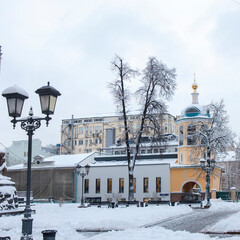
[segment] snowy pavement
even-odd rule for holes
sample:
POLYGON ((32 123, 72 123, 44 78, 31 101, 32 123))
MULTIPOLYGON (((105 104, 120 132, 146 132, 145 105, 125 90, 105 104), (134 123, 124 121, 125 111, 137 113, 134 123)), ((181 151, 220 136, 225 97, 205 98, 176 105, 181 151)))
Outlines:
MULTIPOLYGON (((33 240, 42 240, 42 236, 41 231, 48 229, 57 229, 56 240, 83 240, 87 239, 96 240, 122 240, 129 239, 144 240, 149 239, 153 240, 166 239, 181 240, 192 239, 196 240, 219 239, 217 238, 211 238, 207 235, 198 233, 192 233, 185 231, 174 231, 157 226, 146 228, 140 226, 150 225, 163 220, 176 217, 185 214, 192 214, 194 210, 186 205, 182 205, 171 207, 167 205, 151 206, 144 208, 140 208, 133 206, 126 208, 99 208, 95 207, 83 208, 77 208, 78 204, 63 204, 61 207, 57 204, 36 204, 34 208, 36 209, 36 214, 33 214, 33 240), (82 233, 78 233, 75 229, 113 229, 113 231, 103 233, 88 235, 82 233)), ((22 215, 14 216, 0 217, 0 237, 6 236, 10 236, 12 240, 19 239, 21 235, 22 215)), ((240 230, 240 215, 239 212, 219 222, 215 225, 210 227, 212 231, 222 231, 223 229, 240 230)), ((227 203, 217 200, 211 202, 214 204, 207 211, 214 213, 221 211, 238 211, 240 208, 240 203, 227 203)), ((230 238, 224 239, 239 240, 240 236, 235 236, 230 238)))

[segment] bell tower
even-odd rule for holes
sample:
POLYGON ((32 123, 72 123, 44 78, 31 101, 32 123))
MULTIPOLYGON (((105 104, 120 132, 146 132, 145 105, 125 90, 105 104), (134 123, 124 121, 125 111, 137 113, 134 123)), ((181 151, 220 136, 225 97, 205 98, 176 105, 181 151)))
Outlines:
POLYGON ((177 163, 184 165, 188 165, 197 164, 202 154, 201 148, 200 150, 199 146, 199 140, 196 134, 196 132, 200 122, 208 124, 210 118, 205 108, 199 104, 198 99, 199 93, 197 92, 198 84, 196 83, 195 74, 194 75, 194 81, 192 85, 193 92, 191 93, 192 97, 192 104, 184 108, 181 114, 181 116, 177 121, 179 141, 178 148, 178 158, 177 163))

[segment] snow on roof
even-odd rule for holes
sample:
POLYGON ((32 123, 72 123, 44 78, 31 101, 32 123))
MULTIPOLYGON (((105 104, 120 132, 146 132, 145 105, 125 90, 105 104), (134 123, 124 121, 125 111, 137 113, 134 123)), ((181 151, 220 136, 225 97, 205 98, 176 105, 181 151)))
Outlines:
POLYGON ((190 118, 204 118, 209 119, 210 117, 207 112, 207 111, 206 107, 199 104, 193 104, 186 106, 181 112, 181 114, 180 119, 176 120, 179 121, 183 119, 190 118), (197 110, 196 114, 194 114, 192 115, 187 113, 187 109, 188 110, 193 108, 197 110))
MULTIPOLYGON (((64 155, 58 155, 52 156, 47 158, 42 161, 43 164, 37 165, 38 169, 40 167, 76 167, 78 163, 82 162, 87 159, 94 159, 94 156, 98 154, 97 152, 93 152, 91 153, 80 154, 64 155), (48 163, 51 162, 54 164, 50 165, 44 165, 44 163, 48 163)), ((20 165, 15 165, 7 168, 10 170, 26 168, 27 167, 23 164, 18 164, 20 165)), ((36 165, 32 164, 32 168, 36 167, 36 165)))
MULTIPOLYGON (((175 160, 177 159, 169 159, 159 160, 154 159, 150 160, 136 160, 136 166, 141 165, 149 165, 166 164, 171 164, 177 161, 175 160)), ((116 166, 127 166, 127 161, 103 161, 99 162, 97 161, 89 165, 93 167, 116 166)))
POLYGON ((56 155, 51 157, 45 158, 43 162, 54 161, 54 166, 57 167, 68 167, 75 166, 79 163, 92 156, 97 154, 96 152, 92 152, 92 153, 79 154, 65 155, 56 155))
MULTIPOLYGON (((160 143, 150 142, 145 143, 141 143, 140 147, 142 148, 151 147, 165 147, 178 145, 178 141, 174 140, 170 140, 170 141, 160 143)), ((120 145, 113 145, 109 146, 109 149, 122 149, 126 148, 126 146, 124 143, 120 145)), ((135 144, 130 144, 130 147, 135 147, 135 144)))
POLYGON ((187 106, 182 110, 181 114, 182 116, 185 115, 186 110, 192 108, 197 108, 200 112, 201 113, 206 113, 206 112, 203 106, 199 104, 192 104, 187 106))
POLYGON ((28 93, 23 89, 16 85, 12 86, 11 86, 6 89, 2 92, 2 95, 16 93, 20 94, 26 97, 27 98, 29 97, 28 93))

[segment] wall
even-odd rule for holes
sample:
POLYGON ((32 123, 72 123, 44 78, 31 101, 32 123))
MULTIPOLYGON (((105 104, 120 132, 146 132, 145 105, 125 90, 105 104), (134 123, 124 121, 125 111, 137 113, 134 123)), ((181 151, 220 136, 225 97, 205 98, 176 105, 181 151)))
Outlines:
MULTIPOLYGON (((33 191, 33 199, 47 199, 52 196, 55 200, 61 200, 74 201, 75 197, 75 168, 45 168, 39 169, 32 169, 31 180, 31 191, 33 191)), ((27 180, 27 174, 26 169, 22 170, 9 170, 7 174, 15 183, 17 191, 26 191, 27 187, 26 188, 27 180)))

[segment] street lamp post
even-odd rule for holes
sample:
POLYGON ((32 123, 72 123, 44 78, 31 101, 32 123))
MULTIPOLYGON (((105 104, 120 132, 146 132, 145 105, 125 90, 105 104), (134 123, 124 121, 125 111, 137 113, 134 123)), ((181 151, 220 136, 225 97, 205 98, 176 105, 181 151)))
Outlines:
POLYGON ((210 199, 210 173, 213 172, 213 171, 215 167, 215 160, 208 157, 206 162, 205 158, 200 160, 201 167, 206 173, 206 189, 205 198, 207 201, 206 206, 205 204, 205 208, 209 208, 211 206, 210 199))
POLYGON ((88 174, 90 170, 90 165, 87 164, 85 167, 85 169, 79 165, 76 166, 78 175, 80 175, 82 179, 82 189, 80 205, 79 207, 84 207, 84 190, 83 192, 84 184, 84 178, 87 174, 88 176, 88 174))
POLYGON ((27 175, 27 189, 26 204, 24 212, 24 217, 22 220, 22 235, 21 240, 32 240, 32 226, 33 220, 31 217, 30 199, 31 183, 31 171, 32 149, 32 137, 35 130, 41 126, 41 121, 44 120, 46 121, 46 125, 48 126, 48 122, 52 119, 48 116, 54 114, 55 106, 57 97, 61 95, 56 89, 50 86, 48 81, 48 85, 38 89, 35 93, 39 94, 41 105, 42 113, 47 116, 44 118, 34 117, 32 107, 30 109, 29 116, 25 118, 16 119, 21 116, 24 100, 28 98, 26 91, 15 85, 4 90, 2 96, 6 98, 8 108, 9 116, 14 118, 10 121, 13 123, 13 128, 15 128, 17 122, 21 122, 21 128, 27 132, 28 138, 28 152, 27 175))

